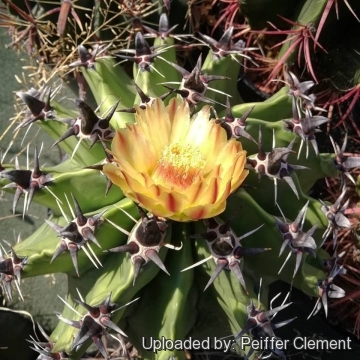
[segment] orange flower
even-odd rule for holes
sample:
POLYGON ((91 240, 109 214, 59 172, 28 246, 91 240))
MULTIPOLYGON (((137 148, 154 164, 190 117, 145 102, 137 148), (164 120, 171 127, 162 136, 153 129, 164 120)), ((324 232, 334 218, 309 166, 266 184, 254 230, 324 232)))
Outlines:
POLYGON ((126 128, 118 130, 112 142, 112 151, 116 165, 110 164, 104 165, 103 171, 113 183, 120 187, 125 195, 155 215, 178 221, 189 221, 212 217, 217 215, 224 211, 227 197, 240 186, 249 172, 243 169, 246 161, 246 152, 242 148, 242 144, 234 139, 227 140, 226 131, 213 120, 209 121, 210 109, 207 105, 191 118, 188 103, 173 98, 166 107, 159 98, 151 105, 147 105, 146 109, 136 108, 136 124, 128 124, 126 128))

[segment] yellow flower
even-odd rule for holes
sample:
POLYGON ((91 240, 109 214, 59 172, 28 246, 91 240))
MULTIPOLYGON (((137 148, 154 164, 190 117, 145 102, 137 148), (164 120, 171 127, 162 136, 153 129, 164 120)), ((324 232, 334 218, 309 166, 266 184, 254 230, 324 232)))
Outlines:
POLYGON ((112 142, 112 151, 116 165, 110 164, 104 165, 103 171, 113 183, 120 187, 125 195, 155 215, 179 221, 187 221, 213 217, 224 211, 227 197, 240 186, 248 173, 244 168, 247 153, 242 148, 242 144, 234 139, 227 140, 226 131, 213 120, 209 121, 210 109, 207 105, 191 119, 188 104, 177 99, 172 99, 167 107, 159 98, 151 105, 147 105, 146 109, 136 108, 136 124, 128 124, 126 128, 118 130, 112 142))

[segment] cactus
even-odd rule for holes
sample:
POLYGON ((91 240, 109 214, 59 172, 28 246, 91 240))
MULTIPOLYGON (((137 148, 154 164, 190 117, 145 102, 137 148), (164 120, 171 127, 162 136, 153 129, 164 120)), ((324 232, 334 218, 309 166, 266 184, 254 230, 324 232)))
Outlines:
MULTIPOLYGON (((307 195, 318 179, 341 176, 341 182, 345 184, 345 175, 355 182, 348 171, 358 165, 357 158, 344 156, 346 138, 341 149, 332 138, 335 154, 320 153, 316 138, 320 125, 329 122, 328 117, 313 114, 321 110, 310 90, 315 84, 313 80, 301 81, 288 68, 284 69, 285 85, 264 102, 243 103, 237 91, 237 76, 244 61, 254 61, 250 55, 255 49, 233 40, 233 28, 229 27, 217 42, 207 34, 199 34, 201 43, 210 49, 204 62, 201 54, 193 65, 177 63, 175 39, 184 47, 191 37, 173 35, 166 13, 161 13, 158 30, 143 26, 148 36, 139 31, 134 34, 134 48, 112 49, 99 43, 91 48, 86 41, 77 47, 79 59, 66 57, 67 65, 80 71, 98 104, 96 109, 84 99, 75 99, 72 110, 62 105, 56 90, 49 87, 16 93, 27 108, 27 117, 16 127, 19 131, 34 123, 44 130, 67 155, 67 160, 54 167, 40 167, 41 154, 34 148, 33 169, 1 161, 0 186, 6 190, 15 189, 13 212, 21 195, 25 196, 24 215, 34 201, 50 209, 52 214, 34 234, 10 248, 5 243, 0 254, 0 283, 7 297, 11 299, 14 283, 20 292, 20 279, 59 272, 68 274, 68 292, 62 300, 65 305, 56 328, 44 344, 33 340, 34 349, 46 358, 80 359, 92 341, 104 358, 110 358, 101 337, 109 333, 124 346, 123 340, 128 338, 143 358, 186 358, 182 347, 155 352, 144 345, 161 338, 172 340, 219 338, 233 335, 235 342, 231 348, 243 355, 249 350, 236 345, 237 339, 249 332, 255 339, 275 336, 273 330, 285 324, 272 324, 270 317, 290 304, 265 311, 269 283, 280 279, 317 299, 314 314, 322 307, 328 314, 328 297, 345 297, 344 290, 333 284, 335 276, 346 273, 335 255, 332 259, 320 246, 332 235, 335 248, 339 229, 352 226, 346 216, 345 187, 334 205, 307 195), (265 284, 261 302, 255 309, 256 288, 261 278, 265 284), (120 63, 133 63, 133 75, 120 63), (286 258, 282 255, 287 246, 291 250, 286 258), (305 143, 306 153, 300 152, 305 143)), ((294 56, 300 43, 298 29, 287 32, 294 38, 284 43, 286 57, 294 56)), ((275 76, 285 59, 281 58, 270 76, 275 76)), ((275 347, 267 350, 283 358, 285 354, 275 347)), ((317 81, 312 64, 308 63, 309 74, 317 81)), ((304 43, 303 48, 307 61, 309 45, 304 43)))

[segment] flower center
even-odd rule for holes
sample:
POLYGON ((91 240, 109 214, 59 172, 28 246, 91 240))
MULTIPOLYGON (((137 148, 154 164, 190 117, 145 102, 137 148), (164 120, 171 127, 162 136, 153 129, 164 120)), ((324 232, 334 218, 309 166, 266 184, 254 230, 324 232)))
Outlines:
POLYGON ((165 182, 171 185, 176 185, 181 187, 184 189, 188 188, 202 172, 206 164, 205 160, 199 149, 189 144, 182 145, 178 143, 172 143, 164 148, 158 161, 158 165, 155 171, 153 178, 158 180, 161 182, 165 182))

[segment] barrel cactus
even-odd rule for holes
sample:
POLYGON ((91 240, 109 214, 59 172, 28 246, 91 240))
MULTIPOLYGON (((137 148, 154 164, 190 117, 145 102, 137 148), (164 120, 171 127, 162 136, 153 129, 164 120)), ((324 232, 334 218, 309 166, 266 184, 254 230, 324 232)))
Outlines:
MULTIPOLYGON (((90 45, 86 42, 77 45, 78 59, 68 58, 68 66, 80 71, 97 103, 97 108, 82 97, 65 106, 57 90, 50 85, 16 93, 26 107, 25 117, 16 130, 23 131, 33 123, 46 132, 67 155, 67 160, 54 167, 41 166, 40 144, 28 150, 35 157, 30 166, 6 163, 6 157, 1 161, 0 186, 14 193, 13 212, 20 197, 24 194, 24 215, 34 201, 50 209, 51 214, 36 232, 10 249, 5 243, 0 254, 1 286, 9 299, 15 291, 21 292, 20 279, 60 272, 68 274, 68 294, 60 296, 64 304, 62 313, 58 312, 59 323, 45 344, 33 340, 34 347, 44 359, 59 358, 80 359, 93 341, 104 358, 110 358, 102 339, 103 335, 110 334, 123 344, 128 338, 143 358, 185 358, 184 341, 189 338, 201 341, 232 336, 235 340, 227 350, 252 354, 254 349, 238 345, 237 340, 249 333, 255 338, 275 337, 270 317, 290 304, 285 302, 266 312, 269 285, 279 278, 317 300, 312 316, 323 308, 328 314, 328 298, 345 296, 344 290, 333 283, 334 277, 345 272, 336 255, 332 258, 320 247, 331 237, 335 248, 338 231, 352 227, 346 216, 345 187, 334 205, 307 195, 319 179, 326 177, 351 176, 349 170, 359 165, 356 157, 343 158, 345 148, 333 140, 335 154, 321 153, 316 138, 320 125, 329 123, 311 90, 317 80, 309 63, 308 69, 314 80, 301 81, 289 67, 284 67, 282 87, 264 102, 243 102, 237 90, 238 75, 245 60, 252 63, 254 48, 234 38, 232 23, 217 40, 208 34, 199 33, 198 40, 209 51, 199 55, 193 63, 178 63, 175 44, 187 47, 193 36, 174 35, 165 12, 159 16, 159 28, 144 27, 134 33, 129 48, 115 48, 99 43, 90 45), (255 307, 260 279, 263 283, 260 303, 255 307), (167 349, 154 340, 170 341, 167 349), (133 62, 132 77, 128 65, 133 62)), ((285 354, 274 346, 265 350, 283 358, 285 354)), ((295 56, 296 46, 289 45, 295 56)), ((239 11, 232 3, 231 11, 239 11)))

